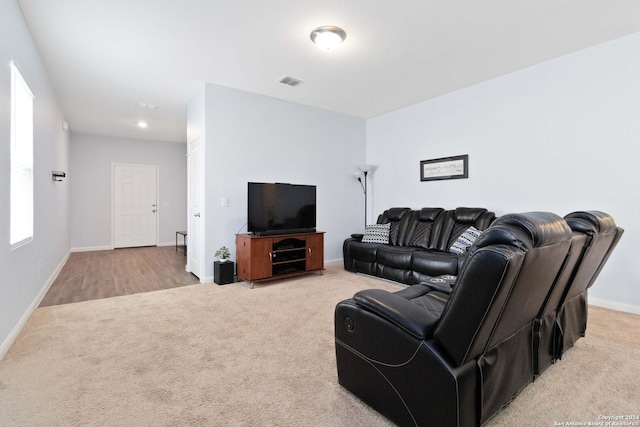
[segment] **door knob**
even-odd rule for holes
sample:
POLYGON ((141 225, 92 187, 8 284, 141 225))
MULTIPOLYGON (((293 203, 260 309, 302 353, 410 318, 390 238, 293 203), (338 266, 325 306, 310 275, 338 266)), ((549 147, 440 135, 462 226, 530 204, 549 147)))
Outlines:
POLYGON ((200 217, 200 213, 196 213, 195 215, 194 213, 194 217, 198 217, 199 218, 200 217))
POLYGON ((152 212, 155 213, 158 211, 155 209, 153 209, 152 212))

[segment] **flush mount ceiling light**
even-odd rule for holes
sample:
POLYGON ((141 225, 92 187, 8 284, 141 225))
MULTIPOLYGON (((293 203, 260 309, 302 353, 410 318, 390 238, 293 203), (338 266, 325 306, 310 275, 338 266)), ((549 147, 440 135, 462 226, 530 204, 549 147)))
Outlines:
POLYGON ((148 126, 148 124, 147 123, 143 121, 140 121, 137 123, 138 127, 143 128, 147 128, 148 126))
POLYGON ((311 40, 322 50, 326 51, 330 51, 340 46, 340 44, 346 39, 346 32, 341 28, 334 26, 322 26, 313 30, 310 35, 311 40))

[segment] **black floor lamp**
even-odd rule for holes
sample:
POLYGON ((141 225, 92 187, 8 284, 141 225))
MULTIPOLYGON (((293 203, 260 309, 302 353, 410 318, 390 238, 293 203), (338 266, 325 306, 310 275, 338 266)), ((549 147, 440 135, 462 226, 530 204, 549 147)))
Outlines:
POLYGON ((375 165, 360 165, 356 168, 358 169, 354 174, 354 178, 358 180, 363 188, 364 194, 364 224, 366 230, 367 220, 367 175, 375 169, 375 165))

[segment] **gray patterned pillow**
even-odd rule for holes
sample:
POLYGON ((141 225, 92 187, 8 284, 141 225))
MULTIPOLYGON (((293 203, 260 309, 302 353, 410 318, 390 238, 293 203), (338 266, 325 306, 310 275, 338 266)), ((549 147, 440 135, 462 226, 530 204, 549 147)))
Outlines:
POLYGON ((475 227, 471 226, 461 234, 451 246, 449 249, 449 252, 459 255, 463 254, 473 243, 477 239, 482 232, 478 230, 475 227))
POLYGON ((385 224, 380 224, 368 225, 366 226, 364 235, 361 242, 370 243, 389 244, 390 223, 385 224))

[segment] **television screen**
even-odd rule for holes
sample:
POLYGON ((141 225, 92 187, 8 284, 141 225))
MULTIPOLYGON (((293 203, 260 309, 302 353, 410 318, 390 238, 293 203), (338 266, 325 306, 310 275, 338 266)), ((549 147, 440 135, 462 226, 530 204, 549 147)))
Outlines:
POLYGON ((316 223, 316 186, 278 183, 258 183, 248 182, 248 231, 259 235, 272 234, 281 234, 311 231, 315 231, 316 223))

